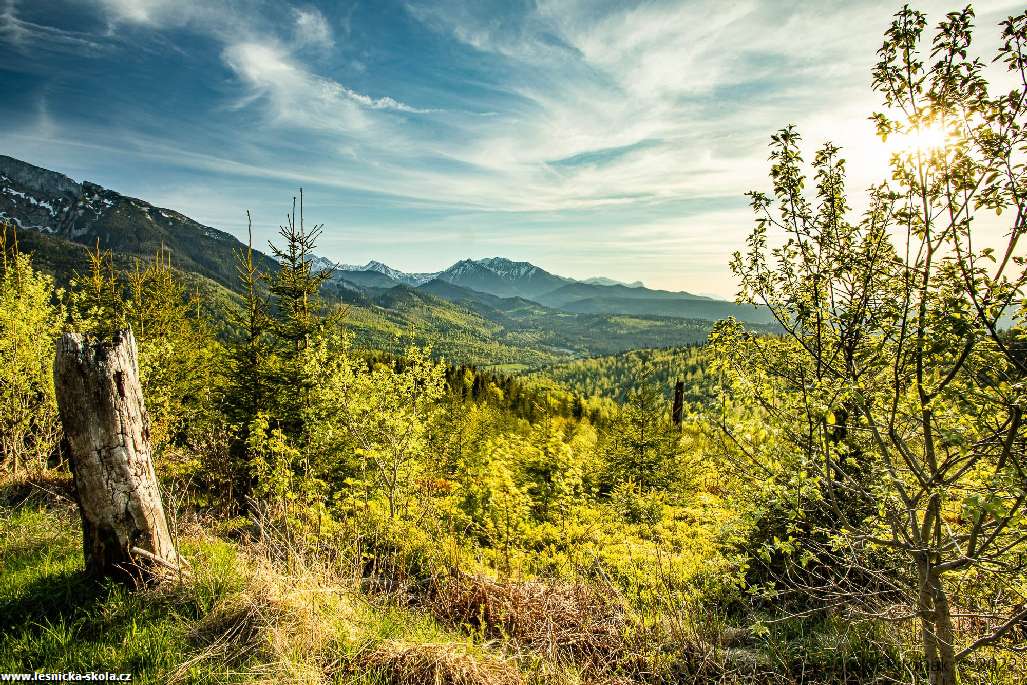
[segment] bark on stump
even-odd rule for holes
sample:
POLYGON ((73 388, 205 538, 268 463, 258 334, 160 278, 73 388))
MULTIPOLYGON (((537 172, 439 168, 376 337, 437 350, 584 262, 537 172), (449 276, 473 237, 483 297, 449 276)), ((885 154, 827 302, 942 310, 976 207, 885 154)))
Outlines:
POLYGON ((86 570, 94 575, 130 579, 149 576, 158 568, 178 568, 180 563, 162 505, 152 461, 148 419, 139 380, 136 343, 130 329, 115 332, 112 341, 93 341, 75 333, 66 333, 58 342, 54 367, 56 398, 70 453, 70 460, 83 526, 86 570))

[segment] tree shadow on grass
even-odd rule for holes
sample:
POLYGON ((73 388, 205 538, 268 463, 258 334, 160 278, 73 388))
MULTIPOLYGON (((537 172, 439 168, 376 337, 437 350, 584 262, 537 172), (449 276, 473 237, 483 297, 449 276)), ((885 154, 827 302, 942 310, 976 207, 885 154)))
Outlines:
POLYGON ((76 496, 72 478, 69 472, 52 470, 41 472, 31 472, 15 476, 9 476, 0 481, 0 506, 12 508, 23 506, 32 506, 50 509, 67 509, 74 506, 76 496))
POLYGON ((39 576, 21 589, 17 596, 0 601, 0 632, 14 632, 42 619, 53 621, 64 618, 70 621, 82 615, 94 612, 98 603, 110 593, 110 588, 107 584, 98 582, 80 569, 39 576))
POLYGON ((156 597, 144 590, 138 592, 110 580, 98 581, 80 569, 41 575, 20 588, 15 596, 0 603, 0 663, 12 667, 20 664, 50 672, 89 670, 98 667, 136 674, 140 682, 159 682, 168 665, 168 659, 174 661, 177 655, 171 651, 167 626, 173 625, 171 599, 164 594, 156 597))

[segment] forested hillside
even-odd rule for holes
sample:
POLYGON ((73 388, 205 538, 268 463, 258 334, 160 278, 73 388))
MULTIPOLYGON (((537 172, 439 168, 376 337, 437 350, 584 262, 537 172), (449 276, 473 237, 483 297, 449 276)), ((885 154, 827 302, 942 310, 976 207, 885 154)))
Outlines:
MULTIPOLYGON (((704 341, 713 323, 706 320, 624 315, 577 315, 550 309, 526 300, 500 298, 447 286, 446 297, 435 295, 440 288, 433 283, 419 288, 392 285, 387 288, 365 287, 357 292, 328 282, 321 286, 326 301, 346 307, 345 326, 352 331, 359 346, 401 353, 407 344, 431 345, 438 355, 478 365, 493 366, 516 371, 544 366, 563 359, 622 351, 638 347, 660 347, 672 339, 698 343, 704 341)), ((35 230, 21 230, 16 237, 25 252, 31 253, 37 267, 53 276, 64 287, 75 273, 89 270, 90 251, 87 247, 35 230)), ((202 293, 202 303, 218 321, 218 329, 230 330, 241 301, 237 283, 230 289, 213 280, 206 272, 185 270, 168 251, 171 266, 188 290, 202 293)), ((111 261, 121 269, 131 270, 137 261, 150 262, 154 257, 110 250, 111 261)), ((15 241, 15 226, 7 227, 9 242, 15 241)))
POLYGON ((657 386, 668 401, 672 399, 676 382, 683 382, 686 401, 695 404, 705 404, 713 400, 718 392, 717 381, 712 372, 706 351, 700 345, 693 346, 631 351, 620 354, 572 361, 545 368, 527 376, 538 381, 552 380, 579 395, 604 397, 623 402, 634 389, 649 384, 657 386))
POLYGON ((0 535, 0 674, 127 674, 136 683, 293 683, 482 685, 732 683, 894 683, 1015 685, 1027 677, 1027 328, 1024 323, 1027 276, 1027 12, 1003 21, 995 61, 1012 92, 990 86, 970 51, 974 13, 957 10, 929 30, 926 15, 904 6, 892 18, 871 77, 883 109, 872 117, 882 138, 913 140, 893 154, 880 182, 856 200, 842 150, 829 142, 811 149, 792 125, 771 135, 768 188, 748 193, 754 223, 730 263, 739 303, 615 284, 573 282, 529 264, 500 258, 461 261, 439 274, 403 274, 377 263, 340 269, 317 253, 326 228, 308 221, 302 191, 265 255, 241 241, 159 208, 4 157, 0 162, 0 535), (711 308, 699 317, 670 316, 688 303, 711 308), (578 297, 604 287, 611 298, 578 297))

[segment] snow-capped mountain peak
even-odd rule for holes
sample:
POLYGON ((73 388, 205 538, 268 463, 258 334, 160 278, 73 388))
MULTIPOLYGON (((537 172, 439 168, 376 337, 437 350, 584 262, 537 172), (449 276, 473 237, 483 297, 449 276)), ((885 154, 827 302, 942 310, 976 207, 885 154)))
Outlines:
POLYGON ((496 273, 494 270, 476 260, 468 259, 462 259, 438 274, 442 276, 458 277, 471 274, 492 273, 496 273))
POLYGON ((521 278, 542 270, 534 265, 527 262, 518 262, 502 257, 492 257, 476 260, 475 263, 489 269, 502 276, 509 278, 521 278))
POLYGON ((517 261, 504 257, 497 256, 477 259, 465 258, 438 272, 410 273, 399 270, 373 259, 362 265, 348 264, 336 264, 323 257, 314 258, 315 269, 331 268, 337 271, 339 277, 345 280, 344 272, 376 272, 385 276, 392 281, 412 287, 417 287, 436 279, 448 283, 505 297, 520 296, 530 299, 568 284, 578 283, 602 286, 622 286, 645 289, 642 282, 625 283, 605 277, 595 277, 580 281, 551 273, 527 261, 517 261))
POLYGON ((333 261, 325 257, 318 256, 314 255, 309 261, 312 271, 316 273, 328 270, 335 270, 339 268, 333 261))
POLYGON ((380 273, 400 283, 412 286, 417 286, 427 282, 435 278, 438 273, 408 273, 393 268, 377 260, 370 260, 364 265, 354 265, 344 264, 337 267, 339 271, 372 271, 380 273))

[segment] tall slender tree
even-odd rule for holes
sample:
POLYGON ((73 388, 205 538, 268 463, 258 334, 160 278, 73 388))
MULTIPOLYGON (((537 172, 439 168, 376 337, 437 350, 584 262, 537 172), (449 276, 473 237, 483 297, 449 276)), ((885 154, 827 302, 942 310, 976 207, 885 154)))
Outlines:
POLYGON ((332 275, 332 269, 315 269, 314 263, 316 242, 323 229, 323 224, 319 224, 308 230, 305 224, 303 194, 301 188, 297 213, 297 199, 293 197, 293 209, 278 232, 285 243, 280 247, 269 242, 270 247, 279 264, 278 269, 268 276, 273 318, 271 324, 276 342, 278 361, 273 379, 276 402, 274 415, 288 434, 299 435, 302 427, 301 416, 309 398, 309 377, 304 370, 303 352, 311 345, 312 339, 322 334, 335 317, 329 317, 320 296, 321 287, 332 275))
POLYGON ((269 287, 278 314, 275 326, 277 335, 282 342, 282 354, 293 360, 308 346, 311 337, 317 334, 323 324, 323 308, 319 294, 321 287, 332 275, 333 269, 315 269, 314 263, 316 242, 323 230, 324 224, 319 224, 308 230, 305 225, 302 188, 299 197, 299 212, 297 221, 297 199, 293 197, 293 210, 287 217, 286 225, 280 227, 279 234, 285 243, 281 247, 269 242, 270 247, 279 264, 278 270, 270 276, 269 287))
POLYGON ((748 464, 753 487, 784 507, 785 533, 766 544, 786 556, 775 580, 821 606, 840 606, 868 618, 914 617, 919 623, 926 672, 934 685, 957 683, 959 663, 983 649, 1018 649, 1016 635, 1027 619, 1023 574, 1027 571, 1027 467, 1023 423, 1025 396, 1024 329, 1004 315, 1021 308, 1027 275, 1017 246, 1027 227, 1027 55, 1027 12, 1005 20, 997 62, 1006 66, 1015 88, 991 97, 982 61, 969 58, 974 16, 971 7, 946 15, 928 49, 922 47, 926 16, 907 7, 894 15, 872 77, 887 109, 874 117, 882 137, 907 141, 893 156, 891 180, 873 189, 863 218, 851 220, 845 193, 844 163, 837 147, 826 143, 815 156, 815 198, 808 197, 798 134, 791 126, 772 138, 771 194, 751 193, 756 222, 746 254, 737 253, 732 265, 741 282, 740 299, 768 307, 785 331, 783 337, 753 336, 731 323, 720 324, 710 337, 723 369, 732 379, 730 401, 749 407, 723 423, 740 464, 748 464), (1006 240, 999 252, 986 244, 979 222, 985 216, 1005 222, 1006 240), (773 245, 771 229, 785 238, 773 245))
POLYGON ((266 381, 265 376, 268 353, 268 337, 271 325, 268 298, 261 287, 267 276, 260 271, 254 260, 252 221, 251 213, 247 210, 248 228, 248 243, 246 249, 237 249, 235 253, 235 265, 239 286, 243 292, 244 308, 234 316, 232 323, 236 333, 231 345, 231 360, 232 372, 227 402, 227 411, 231 420, 242 427, 247 426, 259 412, 266 408, 266 381))

